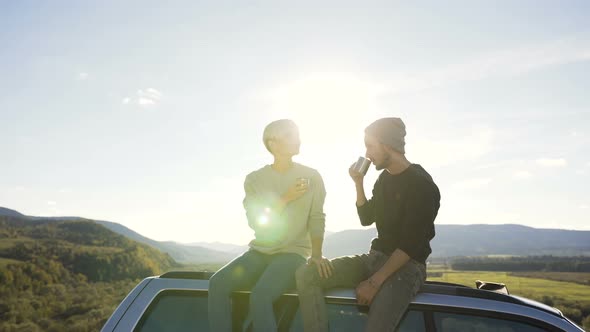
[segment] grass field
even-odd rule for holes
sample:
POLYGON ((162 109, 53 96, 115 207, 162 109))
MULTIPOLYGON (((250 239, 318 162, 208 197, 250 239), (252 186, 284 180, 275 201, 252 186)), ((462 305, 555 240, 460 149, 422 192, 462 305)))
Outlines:
MULTIPOLYGON (((443 269, 441 270, 429 270, 429 275, 436 275, 436 277, 429 276, 427 280, 455 283, 475 288, 475 280, 504 283, 512 295, 521 296, 541 302, 557 308, 570 318, 580 325, 590 325, 590 286, 574 282, 574 280, 583 280, 588 277, 588 273, 575 274, 538 272, 522 274, 506 272, 472 271, 452 271, 443 269)), ((583 326, 589 329, 590 326, 583 326)))
POLYGON ((573 282, 579 284, 590 286, 590 273, 574 272, 513 272, 509 274, 511 275, 521 277, 535 278, 546 279, 556 281, 560 281, 573 282))
POLYGON ((466 285, 471 287, 475 287, 475 280, 489 281, 505 283, 510 293, 535 299, 539 299, 545 296, 567 299, 571 301, 590 302, 590 287, 572 282, 550 280, 543 278, 535 278, 513 275, 511 273, 503 272, 473 271, 442 271, 442 277, 430 277, 429 280, 456 283, 466 285))

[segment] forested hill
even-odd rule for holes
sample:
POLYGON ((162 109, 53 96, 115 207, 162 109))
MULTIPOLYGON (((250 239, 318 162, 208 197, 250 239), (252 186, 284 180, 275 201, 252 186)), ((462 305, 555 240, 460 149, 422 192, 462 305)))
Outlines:
MULTIPOLYGON (((40 222, 73 221, 91 221, 103 226, 110 230, 127 238, 150 246, 170 255, 176 262, 183 263, 195 263, 199 264, 206 263, 219 263, 227 262, 234 258, 238 252, 233 252, 229 253, 222 250, 215 250, 196 245, 187 245, 169 241, 158 241, 145 237, 121 224, 113 222, 100 220, 89 219, 73 216, 51 217, 28 216, 14 210, 3 207, 0 207, 0 216, 21 218, 29 221, 40 222)), ((241 252, 246 250, 242 248, 241 252)))
POLYGON ((144 244, 129 239, 91 221, 71 221, 67 220, 33 221, 19 217, 0 217, 0 258, 4 261, 3 265, 24 263, 28 263, 56 278, 62 274, 57 271, 63 269, 74 276, 81 275, 89 281, 107 281, 142 278, 151 275, 155 275, 178 265, 170 256, 144 244))
POLYGON ((98 331, 123 298, 139 281, 147 276, 160 274, 174 268, 178 265, 171 257, 155 249, 127 238, 91 221, 62 219, 36 220, 14 214, 10 216, 0 216, 0 331, 66 331, 75 332, 98 331))

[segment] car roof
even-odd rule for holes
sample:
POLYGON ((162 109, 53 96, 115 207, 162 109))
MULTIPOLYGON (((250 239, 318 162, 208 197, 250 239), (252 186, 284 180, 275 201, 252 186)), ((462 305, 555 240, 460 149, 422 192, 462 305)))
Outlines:
MULTIPOLYGON (((541 310, 556 316, 563 317, 562 313, 557 309, 527 298, 492 291, 473 288, 464 285, 452 283, 432 281, 426 281, 421 288, 417 297, 418 303, 423 295, 428 295, 432 294, 463 297, 475 299, 482 299, 515 304, 530 307, 541 310)), ((206 271, 172 271, 159 276, 159 278, 168 279, 208 280, 215 272, 206 271)), ((331 290, 327 295, 332 297, 351 298, 355 298, 354 290, 349 288, 339 288, 331 290)))

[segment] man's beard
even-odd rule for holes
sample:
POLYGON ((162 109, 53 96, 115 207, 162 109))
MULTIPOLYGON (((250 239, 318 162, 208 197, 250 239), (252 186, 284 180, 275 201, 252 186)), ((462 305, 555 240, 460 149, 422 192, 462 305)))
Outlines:
POLYGON ((390 155, 386 154, 385 153, 385 157, 380 164, 375 164, 376 170, 378 170, 379 171, 384 169, 390 164, 391 160, 391 159, 390 155))

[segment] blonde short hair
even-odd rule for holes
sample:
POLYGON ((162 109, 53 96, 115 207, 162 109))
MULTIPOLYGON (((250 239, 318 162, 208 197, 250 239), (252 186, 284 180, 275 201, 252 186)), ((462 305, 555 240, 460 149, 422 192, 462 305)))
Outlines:
POLYGON ((272 153, 272 151, 270 150, 268 142, 271 140, 281 137, 285 132, 289 130, 293 130, 293 129, 298 131, 298 128, 294 121, 287 119, 281 119, 272 122, 265 127, 263 134, 263 142, 267 150, 272 153))

